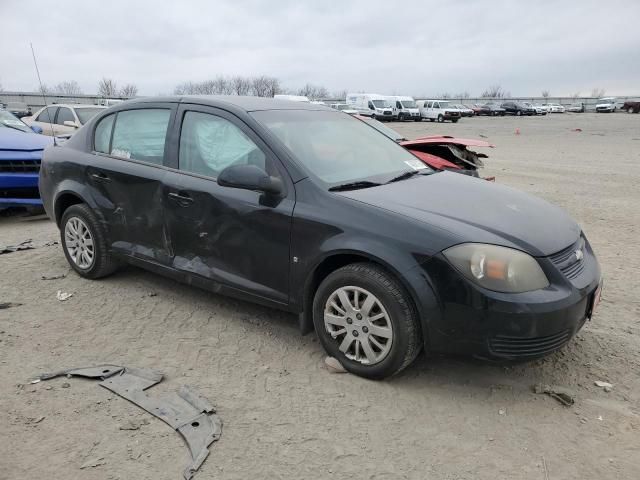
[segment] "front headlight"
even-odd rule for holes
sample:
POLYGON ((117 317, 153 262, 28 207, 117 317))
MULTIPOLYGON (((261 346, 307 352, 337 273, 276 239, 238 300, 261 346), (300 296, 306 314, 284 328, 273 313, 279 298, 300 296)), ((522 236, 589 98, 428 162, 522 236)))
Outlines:
POLYGON ((529 255, 519 250, 494 245, 484 244, 469 243, 454 246, 442 252, 455 268, 467 278, 483 287, 494 291, 512 293, 519 293, 544 288, 549 285, 549 281, 536 260, 529 255))

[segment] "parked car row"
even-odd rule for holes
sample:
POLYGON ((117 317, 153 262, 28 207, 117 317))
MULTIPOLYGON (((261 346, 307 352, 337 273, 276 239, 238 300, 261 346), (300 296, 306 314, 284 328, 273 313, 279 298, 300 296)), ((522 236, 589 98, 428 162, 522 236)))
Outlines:
POLYGON ((354 93, 348 93, 344 103, 330 105, 334 108, 356 114, 384 121, 407 120, 420 121, 426 119, 433 122, 440 122, 449 121, 456 123, 461 117, 470 117, 478 115, 493 116, 513 115, 518 116, 546 115, 548 113, 563 113, 567 111, 584 111, 584 105, 568 109, 557 103, 534 104, 529 102, 513 101, 506 101, 500 102, 490 101, 485 104, 466 105, 443 99, 422 100, 416 101, 410 96, 386 96, 378 94, 354 93))

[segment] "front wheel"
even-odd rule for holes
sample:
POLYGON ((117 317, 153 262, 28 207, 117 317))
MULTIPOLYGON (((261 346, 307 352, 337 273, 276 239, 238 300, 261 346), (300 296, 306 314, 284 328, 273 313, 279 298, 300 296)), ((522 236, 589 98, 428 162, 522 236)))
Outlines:
POLYGON ((632 112, 633 114, 633 109, 634 108, 630 107, 627 109, 627 113, 631 114, 632 112))
POLYGON ((414 121, 417 122, 421 122, 422 120, 422 118, 420 117, 416 118, 414 118, 414 121))
POLYGON ((437 118, 437 120, 439 123, 443 123, 444 121, 444 116, 441 114, 439 114, 437 118))
POLYGON ((454 123, 457 123, 459 119, 457 118, 451 120, 453 124, 454 123))
POLYGON ((61 242, 65 256, 71 267, 82 277, 94 279, 107 276, 117 269, 117 263, 108 250, 106 236, 95 214, 86 204, 76 204, 68 208, 63 214, 60 225, 61 242))
POLYGON ((374 114, 372 114, 371 117, 371 119, 375 120, 376 119, 376 115, 374 114))
POLYGON ((518 110, 516 113, 517 116, 521 116, 522 112, 518 110))
POLYGON ((409 365, 417 357, 422 345, 418 316, 408 294, 395 278, 382 268, 370 263, 357 263, 345 266, 333 272, 321 283, 315 295, 313 305, 313 318, 315 329, 323 346, 328 354, 338 359, 345 369, 357 375, 372 379, 380 379, 396 374, 409 365))

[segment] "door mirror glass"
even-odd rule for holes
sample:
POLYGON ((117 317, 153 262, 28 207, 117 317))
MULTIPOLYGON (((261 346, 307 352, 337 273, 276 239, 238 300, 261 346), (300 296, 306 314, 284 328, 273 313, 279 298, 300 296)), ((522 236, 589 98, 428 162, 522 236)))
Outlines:
POLYGON ((226 168, 220 173, 217 179, 217 183, 221 186, 226 187, 243 189, 263 192, 276 195, 281 193, 283 188, 281 180, 278 178, 270 176, 261 168, 255 165, 246 164, 244 165, 233 165, 226 168))

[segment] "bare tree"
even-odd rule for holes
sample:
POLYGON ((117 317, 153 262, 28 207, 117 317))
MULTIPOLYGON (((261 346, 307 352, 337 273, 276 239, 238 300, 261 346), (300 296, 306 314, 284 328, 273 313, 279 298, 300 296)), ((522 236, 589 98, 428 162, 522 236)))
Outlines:
POLYGON ((571 98, 575 100, 576 99, 580 97, 580 92, 575 92, 575 93, 571 95, 571 98))
POLYGON ((436 98, 443 99, 450 99, 451 97, 451 96, 447 91, 436 96, 436 98))
POLYGON ((333 91, 335 92, 331 93, 331 97, 334 99, 341 100, 346 100, 346 99, 348 92, 347 90, 341 90, 339 91, 333 91))
POLYGON ((467 91, 463 91, 463 92, 453 95, 453 98, 464 100, 465 99, 469 99, 470 97, 470 93, 467 91))
POLYGON ((279 79, 275 77, 266 77, 266 87, 267 85, 266 91, 267 97, 272 97, 277 94, 282 93, 283 89, 282 88, 279 79))
POLYGON ((549 90, 542 90, 541 94, 544 99, 548 99, 548 98, 550 94, 549 90))
POLYGON ((492 85, 480 94, 482 98, 505 98, 510 96, 510 93, 505 91, 500 85, 492 85))
POLYGON ((600 98, 605 96, 605 89, 599 88, 594 88, 591 92, 591 97, 596 98, 600 98))
POLYGON ((251 83, 249 79, 240 75, 236 75, 230 79, 230 83, 231 89, 233 94, 241 96, 245 96, 249 94, 251 89, 251 83))
POLYGON ((57 84, 52 90, 54 93, 66 95, 78 95, 82 94, 81 88, 77 81, 73 80, 69 81, 64 81, 57 84))
POLYGON ((116 82, 112 79, 104 78, 99 82, 98 87, 98 95, 104 97, 112 97, 118 95, 118 91, 116 82))
POLYGON ((324 99, 329 97, 329 93, 327 89, 322 86, 318 86, 307 83, 304 87, 298 89, 297 94, 305 96, 312 100, 319 100, 324 99))
POLYGON ((259 76, 251 78, 251 91, 253 95, 260 97, 266 97, 269 92, 269 84, 268 80, 266 76, 262 75, 263 76, 259 76))
POLYGON ((136 96, 138 92, 138 87, 134 84, 125 84, 120 90, 120 96, 131 98, 136 96))
POLYGON ((45 84, 40 84, 36 89, 40 94, 44 95, 48 95, 52 93, 52 89, 45 84))

